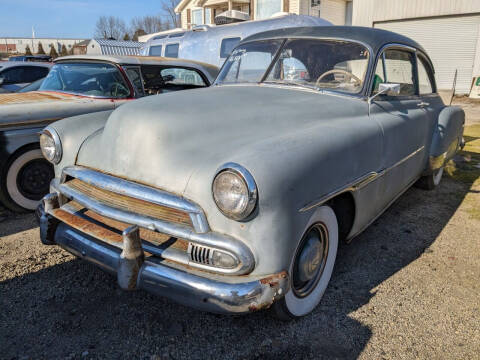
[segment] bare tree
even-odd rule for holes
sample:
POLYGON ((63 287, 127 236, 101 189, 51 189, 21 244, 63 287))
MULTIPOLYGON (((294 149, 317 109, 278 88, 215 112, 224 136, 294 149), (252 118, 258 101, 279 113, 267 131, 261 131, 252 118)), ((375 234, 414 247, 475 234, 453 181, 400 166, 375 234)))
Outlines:
POLYGON ((102 15, 97 21, 94 34, 95 38, 112 39, 121 39, 126 32, 127 32, 125 22, 121 19, 117 17, 111 16, 107 17, 102 15))
POLYGON ((179 17, 175 12, 175 8, 181 0, 164 0, 162 3, 162 9, 164 13, 165 11, 165 16, 169 19, 168 21, 170 26, 168 27, 171 27, 175 28, 180 27, 180 21, 179 17))
POLYGON ((131 32, 134 34, 137 30, 141 29, 147 33, 153 33, 168 29, 167 24, 164 24, 160 15, 156 16, 152 16, 136 17, 131 20, 131 32))

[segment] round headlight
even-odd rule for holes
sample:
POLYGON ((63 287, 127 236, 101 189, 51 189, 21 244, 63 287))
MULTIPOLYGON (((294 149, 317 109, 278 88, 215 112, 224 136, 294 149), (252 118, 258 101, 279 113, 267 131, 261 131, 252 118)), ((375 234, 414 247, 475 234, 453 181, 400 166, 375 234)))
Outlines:
POLYGON ((40 147, 43 155, 46 159, 54 164, 58 164, 62 157, 62 148, 61 144, 60 139, 57 132, 52 128, 48 127, 43 130, 40 136, 40 147))
POLYGON ((254 209, 257 201, 257 188, 254 180, 251 174, 244 168, 237 164, 229 163, 221 167, 214 180, 212 186, 213 197, 217 206, 222 213, 228 217, 237 220, 241 220, 249 216, 254 209))

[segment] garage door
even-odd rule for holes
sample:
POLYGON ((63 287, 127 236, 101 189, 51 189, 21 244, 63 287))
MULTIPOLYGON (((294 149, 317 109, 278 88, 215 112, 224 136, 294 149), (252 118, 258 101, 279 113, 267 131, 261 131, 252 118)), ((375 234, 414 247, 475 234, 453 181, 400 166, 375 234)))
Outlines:
POLYGON ((474 16, 442 17, 438 18, 407 20, 378 23, 374 24, 375 27, 396 32, 412 38, 424 47, 431 58, 435 66, 437 86, 441 90, 449 90, 452 88, 455 71, 458 70, 456 93, 461 94, 468 94, 472 81, 475 56, 480 24, 480 15, 474 16))

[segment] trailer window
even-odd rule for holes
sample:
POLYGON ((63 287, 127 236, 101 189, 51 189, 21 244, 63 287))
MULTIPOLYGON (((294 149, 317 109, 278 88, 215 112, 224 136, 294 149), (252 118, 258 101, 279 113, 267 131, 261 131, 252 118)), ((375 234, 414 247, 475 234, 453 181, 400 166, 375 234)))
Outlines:
POLYGON ((155 46, 151 46, 149 51, 149 55, 152 56, 161 56, 162 54, 162 45, 159 45, 155 46))
POLYGON ((221 58, 225 58, 229 56, 232 51, 237 45, 240 41, 241 39, 240 37, 236 37, 234 38, 227 38, 222 40, 221 45, 220 56, 221 58))
POLYGON ((178 58, 179 46, 179 44, 177 43, 175 44, 170 44, 166 46, 165 51, 165 57, 176 58, 178 58))

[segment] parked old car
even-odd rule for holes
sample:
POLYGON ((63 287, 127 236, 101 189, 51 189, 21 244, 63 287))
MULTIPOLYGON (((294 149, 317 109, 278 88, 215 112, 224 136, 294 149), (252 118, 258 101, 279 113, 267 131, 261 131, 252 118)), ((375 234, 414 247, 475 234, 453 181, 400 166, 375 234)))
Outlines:
POLYGON ((35 81, 46 76, 49 72, 52 65, 51 63, 35 63, 31 62, 27 63, 13 62, 4 62, 0 64, 0 93, 5 93, 14 92, 35 81))
POLYGON ((39 91, 0 95, 0 201, 13 210, 34 210, 43 196, 48 193, 49 183, 53 176, 53 167, 43 157, 39 148, 39 132, 49 123, 70 116, 114 109, 124 103, 143 96, 208 86, 212 83, 218 73, 218 68, 207 64, 186 60, 155 57, 101 56, 79 56, 58 57, 52 70, 39 86, 39 91))
POLYGON ((429 190, 439 184, 445 164, 461 145, 465 113, 459 108, 446 106, 437 94, 432 63, 422 47, 408 38, 387 31, 356 27, 310 27, 271 31, 251 36, 237 46, 222 68, 214 86, 190 92, 143 99, 106 114, 67 119, 48 126, 42 136, 42 151, 55 165, 56 176, 39 209, 41 216, 40 234, 43 244, 58 244, 77 256, 92 262, 117 275, 119 285, 126 290, 140 288, 204 310, 223 313, 244 313, 273 306, 276 314, 285 320, 309 314, 321 300, 333 271, 339 241, 352 238, 361 232, 399 196, 415 182, 429 190))

